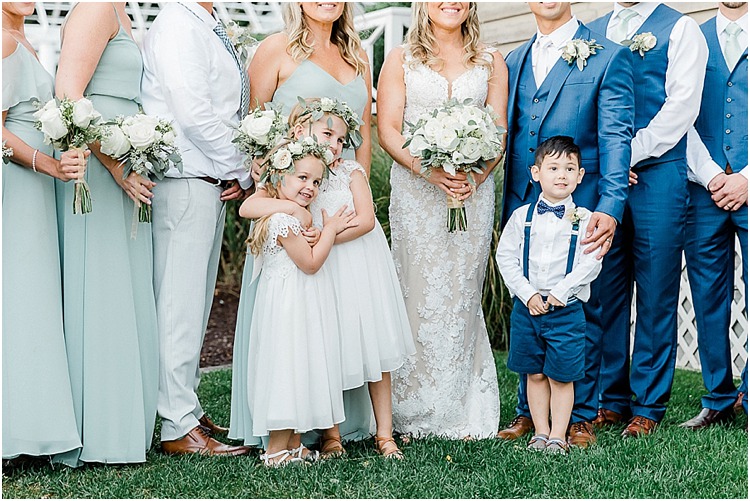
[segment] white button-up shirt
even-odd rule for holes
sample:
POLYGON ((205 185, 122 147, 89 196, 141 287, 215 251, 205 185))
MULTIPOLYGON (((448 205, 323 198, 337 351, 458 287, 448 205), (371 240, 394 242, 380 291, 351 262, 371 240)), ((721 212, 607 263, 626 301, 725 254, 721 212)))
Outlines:
POLYGON ((219 23, 209 12, 194 2, 166 4, 153 23, 144 40, 144 73, 142 81, 142 97, 144 112, 173 121, 177 135, 176 141, 183 158, 183 174, 173 168, 166 175, 172 177, 210 177, 222 180, 238 179, 244 189, 252 184, 251 176, 243 165, 243 156, 231 141, 235 135, 234 128, 240 122, 241 77, 235 61, 213 29, 219 23))
MULTIPOLYGON (((689 179, 702 185, 707 188, 711 180, 716 176, 724 172, 724 167, 718 165, 712 158, 694 127, 691 127, 688 136, 687 156, 689 169, 688 174, 689 179)), ((717 34, 723 54, 728 35, 723 31, 731 21, 720 12, 717 12, 716 21, 717 34)), ((742 32, 738 37, 740 48, 744 51, 748 46, 748 15, 746 14, 734 22, 742 28, 742 32)), ((747 166, 741 166, 739 173, 748 178, 748 171, 747 166)))
POLYGON ((562 51, 566 43, 572 39, 579 27, 577 18, 574 16, 567 22, 548 35, 544 35, 537 29, 537 37, 532 47, 532 67, 537 87, 540 87, 554 65, 562 55, 562 51))
POLYGON ((577 208, 577 212, 582 216, 579 224, 579 232, 572 271, 566 276, 567 263, 572 231, 572 224, 570 216, 576 208, 570 196, 558 204, 553 204, 540 196, 539 200, 543 200, 550 206, 565 204, 566 214, 561 219, 551 212, 540 215, 534 210, 531 226, 529 249, 528 280, 523 276, 524 228, 529 205, 522 206, 513 212, 501 235, 496 253, 497 266, 512 296, 517 296, 525 305, 534 294, 539 293, 544 296, 551 295, 563 303, 568 303, 573 297, 586 302, 590 296, 590 284, 598 275, 602 266, 602 261, 596 258, 598 252, 584 254, 581 241, 584 237, 591 215, 590 211, 582 207, 577 208))
MULTIPOLYGON (((682 16, 674 26, 670 34, 667 54, 668 60, 665 83, 666 100, 663 106, 647 127, 638 130, 632 141, 631 167, 648 158, 657 158, 669 151, 681 140, 695 121, 699 112, 708 53, 707 44, 698 24, 688 16, 682 16)), ((639 33, 640 27, 659 5, 658 3, 642 3, 627 8, 638 13, 628 21, 627 38, 639 33)), ((607 27, 607 35, 610 39, 613 29, 620 24, 618 13, 625 8, 615 2, 614 10, 607 27)), ((637 63, 633 70, 638 72, 637 63)))

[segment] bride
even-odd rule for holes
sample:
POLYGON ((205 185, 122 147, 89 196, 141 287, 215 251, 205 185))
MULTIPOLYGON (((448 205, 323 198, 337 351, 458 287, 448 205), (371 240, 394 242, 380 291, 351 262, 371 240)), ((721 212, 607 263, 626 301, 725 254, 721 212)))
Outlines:
POLYGON ((491 106, 500 116, 496 124, 507 127, 507 68, 501 55, 479 43, 479 23, 475 2, 415 2, 412 6, 412 22, 404 45, 389 53, 381 72, 377 101, 380 143, 395 161, 391 170, 391 194, 390 217, 393 254, 406 303, 417 352, 393 377, 393 418, 396 431, 417 436, 436 435, 452 438, 482 438, 496 435, 499 416, 499 400, 496 370, 481 307, 483 283, 489 255, 495 206, 492 170, 499 159, 492 161, 481 175, 474 175, 476 190, 468 181, 465 173, 452 175, 435 168, 429 175, 420 176, 420 161, 402 147, 405 141, 401 133, 403 122, 416 123, 419 116, 439 106, 451 97, 491 106), (449 233, 446 228, 446 194, 465 201, 468 231, 449 233))

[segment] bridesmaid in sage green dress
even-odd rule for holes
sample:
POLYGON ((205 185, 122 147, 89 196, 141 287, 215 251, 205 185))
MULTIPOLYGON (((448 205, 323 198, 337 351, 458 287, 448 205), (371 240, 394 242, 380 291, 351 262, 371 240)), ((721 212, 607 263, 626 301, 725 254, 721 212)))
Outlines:
MULTIPOLYGON (((123 179, 121 165, 99 152, 99 144, 91 144, 92 155, 86 175, 91 192, 93 211, 85 216, 72 214, 73 185, 58 184, 58 217, 60 222, 64 293, 64 313, 66 340, 77 422, 83 446, 79 452, 58 456, 54 460, 73 466, 87 462, 110 463, 143 463, 151 444, 155 422, 158 385, 158 344, 154 290, 152 285, 153 267, 151 225, 144 223, 137 224, 137 235, 131 239, 134 198, 149 204, 154 183, 134 173, 123 179)), ((125 3, 78 3, 70 12, 63 27, 61 52, 56 83, 57 97, 88 97, 105 120, 121 115, 133 115, 139 111, 142 60, 140 52, 130 33, 130 20, 125 12, 125 3)))
POLYGON ((38 60, 24 33, 24 17, 33 13, 34 3, 2 3, 3 50, 2 71, 3 144, 13 149, 12 161, 2 167, 2 455, 6 460, 22 455, 45 456, 77 449, 81 444, 76 425, 64 342, 59 257, 55 203, 54 178, 66 181, 82 176, 85 168, 76 155, 64 154, 60 161, 53 159, 52 147, 43 143, 43 134, 34 128, 35 101, 46 102, 53 97, 54 81, 38 60))
MULTIPOLYGON (((352 4, 337 4, 332 8, 310 2, 284 4, 285 31, 265 38, 259 47, 249 69, 251 102, 280 104, 287 115, 298 102, 298 98, 329 97, 345 102, 361 116, 363 141, 357 151, 345 150, 341 157, 357 160, 369 174, 371 159, 371 79, 366 53, 360 49, 358 53, 350 54, 351 44, 344 51, 334 39, 347 40, 358 36, 353 27, 352 4), (301 38, 305 38, 309 52, 303 52, 301 38), (290 44, 290 36, 301 33, 301 37, 290 44)), ((344 392, 346 421, 322 434, 321 454, 331 457, 345 452, 340 441, 356 441, 371 436, 375 429, 373 406, 382 411, 377 435, 391 435, 390 408, 390 380, 385 376, 383 380, 363 386, 344 392)), ((248 334, 258 281, 252 283, 253 257, 248 252, 244 268, 235 335, 231 407, 230 438, 244 440, 245 445, 259 445, 260 439, 252 436, 252 418, 248 406, 246 382, 249 342, 248 334)), ((311 443, 314 439, 309 433, 302 438, 305 443, 311 443)))

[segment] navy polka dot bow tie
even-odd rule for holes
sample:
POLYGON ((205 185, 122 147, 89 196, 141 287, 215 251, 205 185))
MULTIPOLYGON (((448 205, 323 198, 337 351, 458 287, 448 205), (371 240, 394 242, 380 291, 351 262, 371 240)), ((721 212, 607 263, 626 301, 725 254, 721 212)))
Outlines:
POLYGON ((537 213, 541 215, 551 211, 557 218, 562 219, 565 213, 565 206, 563 205, 551 206, 546 203, 542 200, 540 200, 537 206, 537 213))

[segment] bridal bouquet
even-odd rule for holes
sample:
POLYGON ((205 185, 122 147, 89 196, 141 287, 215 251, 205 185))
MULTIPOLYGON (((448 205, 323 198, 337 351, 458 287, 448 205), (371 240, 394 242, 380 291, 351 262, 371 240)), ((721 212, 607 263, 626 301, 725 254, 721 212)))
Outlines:
POLYGON ((7 164, 10 162, 10 158, 14 155, 14 150, 10 147, 6 147, 6 143, 4 140, 2 143, 2 159, 3 163, 7 164))
POLYGON ((287 117, 282 114, 281 107, 266 103, 264 111, 258 107, 250 112, 240 123, 237 129, 237 135, 232 142, 236 144, 239 150, 247 155, 245 165, 247 169, 251 169, 253 159, 263 157, 278 144, 280 140, 284 139, 289 129, 287 117))
MULTIPOLYGON (((90 100, 83 98, 75 102, 68 98, 60 100, 53 98, 34 113, 35 127, 43 133, 45 144, 51 144, 60 151, 77 150, 79 158, 83 159, 83 151, 86 145, 101 139, 101 116, 94 108, 90 100)), ((73 202, 73 214, 85 214, 92 211, 92 207, 90 191, 85 179, 75 179, 75 188, 73 202)))
MULTIPOLYGON (((174 166, 182 173, 182 159, 178 149, 174 144, 176 135, 170 122, 155 116, 140 113, 129 117, 119 116, 104 125, 104 137, 101 142, 101 152, 117 160, 123 164, 123 179, 133 172, 148 178, 152 173, 159 180, 163 179, 167 171, 174 166)), ((138 209, 138 222, 151 223, 151 205, 135 202, 138 209)))
MULTIPOLYGON (((454 175, 458 172, 475 173, 481 174, 483 170, 479 162, 493 159, 502 153, 501 135, 506 131, 493 122, 498 118, 491 107, 484 108, 473 104, 470 98, 462 102, 452 98, 442 106, 420 117, 415 125, 405 121, 404 136, 407 140, 402 147, 408 148, 411 155, 421 158, 421 175, 427 175, 433 168, 441 168, 446 172, 454 175)), ((448 218, 447 224, 449 232, 465 231, 467 227, 466 215, 463 201, 447 196, 448 218)), ((470 185, 475 186, 474 176, 468 175, 470 185)))

